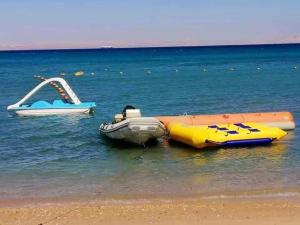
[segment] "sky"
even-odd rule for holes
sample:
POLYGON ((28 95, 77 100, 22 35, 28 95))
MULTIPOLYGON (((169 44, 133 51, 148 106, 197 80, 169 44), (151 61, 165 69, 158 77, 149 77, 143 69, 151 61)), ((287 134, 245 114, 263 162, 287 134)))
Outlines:
POLYGON ((95 48, 103 46, 126 47, 175 46, 251 44, 268 43, 295 43, 300 42, 300 0, 294 0, 87 0, 83 1, 75 0, 0 0, 0 50, 31 49, 76 48, 95 48))

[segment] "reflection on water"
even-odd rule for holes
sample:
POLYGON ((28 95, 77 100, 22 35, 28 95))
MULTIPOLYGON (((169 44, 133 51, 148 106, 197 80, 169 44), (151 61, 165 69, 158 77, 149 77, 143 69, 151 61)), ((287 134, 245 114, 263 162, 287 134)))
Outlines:
POLYGON ((195 193, 218 192, 226 191, 260 189, 269 188, 275 184, 280 188, 286 181, 281 172, 287 149, 286 143, 279 143, 262 147, 223 149, 193 150, 188 147, 179 146, 181 147, 159 145, 150 149, 136 149, 112 150, 112 157, 116 157, 115 160, 121 162, 113 174, 110 174, 105 182, 107 186, 102 187, 102 192, 123 194, 130 193, 180 193, 184 194, 195 193))
POLYGON ((185 148, 181 147, 175 148, 173 145, 172 158, 177 161, 184 161, 186 166, 189 168, 191 176, 190 179, 186 179, 190 182, 190 188, 193 187, 193 191, 202 193, 204 190, 217 191, 219 192, 229 190, 248 190, 254 188, 263 188, 270 187, 275 183, 279 184, 280 180, 284 182, 285 177, 278 176, 282 168, 287 150, 287 145, 284 143, 273 143, 275 144, 260 147, 242 148, 235 148, 209 149, 195 150, 188 147, 185 148))
POLYGON ((236 160, 251 159, 256 160, 262 157, 266 159, 272 159, 271 161, 275 162, 279 162, 284 154, 287 150, 287 145, 283 142, 276 143, 265 146, 244 147, 230 148, 220 148, 194 149, 187 146, 175 147, 172 144, 172 157, 176 160, 183 160, 189 158, 191 158, 195 165, 200 167, 204 166, 208 163, 215 163, 224 162, 227 160, 236 160))

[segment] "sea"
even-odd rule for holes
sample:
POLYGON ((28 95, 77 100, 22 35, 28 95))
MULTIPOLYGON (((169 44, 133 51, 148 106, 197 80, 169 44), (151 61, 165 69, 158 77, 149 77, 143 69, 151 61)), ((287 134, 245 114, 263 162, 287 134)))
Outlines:
MULTIPOLYGON (((132 105, 141 110, 144 116, 238 113, 249 112, 290 111, 295 118, 296 126, 300 126, 300 44, 277 45, 222 46, 194 47, 146 48, 17 51, 4 51, 0 52, 0 192, 0 200, 86 197, 133 196, 175 196, 198 195, 210 198, 221 196, 256 196, 261 193, 267 196, 300 196, 300 133, 298 128, 291 132, 281 141, 267 146, 203 149, 199 150, 180 144, 163 140, 144 146, 136 146, 112 141, 100 135, 98 129, 101 123, 111 121, 116 113, 120 113, 125 105, 132 105), (80 115, 31 117, 19 117, 7 112, 7 105, 14 104, 39 83, 33 75, 41 75, 48 78, 58 76, 64 77, 82 101, 95 101, 97 106, 93 115, 80 115), (74 76, 75 71, 84 71, 84 76, 74 76)), ((60 99, 58 94, 49 87, 45 87, 28 101, 60 99)))

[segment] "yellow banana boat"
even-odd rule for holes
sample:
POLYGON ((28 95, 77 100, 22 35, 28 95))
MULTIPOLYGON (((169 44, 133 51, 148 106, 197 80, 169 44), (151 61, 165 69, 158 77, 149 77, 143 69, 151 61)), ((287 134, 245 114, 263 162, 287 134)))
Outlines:
POLYGON ((279 139, 286 135, 287 133, 279 128, 275 127, 269 127, 264 125, 253 123, 220 124, 219 125, 203 126, 195 126, 187 125, 179 123, 171 123, 168 127, 169 132, 171 139, 178 141, 197 148, 202 148, 212 146, 233 146, 256 145, 267 144, 279 139))

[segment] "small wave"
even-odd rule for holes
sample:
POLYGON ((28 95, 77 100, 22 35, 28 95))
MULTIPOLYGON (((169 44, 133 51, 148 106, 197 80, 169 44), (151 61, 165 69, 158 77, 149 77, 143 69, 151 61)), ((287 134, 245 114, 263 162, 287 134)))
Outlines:
POLYGON ((252 194, 246 194, 228 195, 213 195, 205 197, 202 198, 204 199, 245 199, 264 198, 287 198, 296 197, 300 197, 300 192, 280 192, 278 193, 270 193, 252 194))

